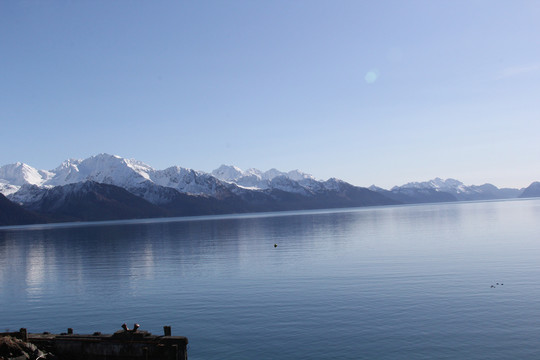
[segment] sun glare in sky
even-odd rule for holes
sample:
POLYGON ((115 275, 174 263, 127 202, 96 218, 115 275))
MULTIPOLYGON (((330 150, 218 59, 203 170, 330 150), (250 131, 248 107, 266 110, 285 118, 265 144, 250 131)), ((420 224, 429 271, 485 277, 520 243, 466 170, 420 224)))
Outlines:
POLYGON ((366 83, 371 84, 377 81, 379 75, 377 70, 371 70, 367 72, 364 78, 366 83))

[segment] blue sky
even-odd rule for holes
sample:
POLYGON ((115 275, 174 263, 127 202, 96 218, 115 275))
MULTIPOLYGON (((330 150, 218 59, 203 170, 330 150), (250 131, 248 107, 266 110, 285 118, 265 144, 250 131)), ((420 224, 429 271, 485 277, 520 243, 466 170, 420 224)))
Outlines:
POLYGON ((104 152, 141 160, 159 170, 174 164, 208 172, 223 164, 287 171, 298 168, 321 179, 337 177, 359 186, 379 185, 386 188, 408 182, 451 177, 472 185, 490 182, 498 186, 525 187, 540 177, 540 1, 161 1, 64 1, 0 1, 0 127, 2 131, 0 165, 21 161, 41 169, 52 169, 68 158, 84 158, 104 152))

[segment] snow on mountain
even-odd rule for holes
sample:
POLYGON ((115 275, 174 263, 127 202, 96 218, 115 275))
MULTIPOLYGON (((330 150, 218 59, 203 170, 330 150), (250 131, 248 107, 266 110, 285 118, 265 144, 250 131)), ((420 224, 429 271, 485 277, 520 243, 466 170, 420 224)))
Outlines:
POLYGON ((339 191, 341 188, 341 184, 344 182, 340 180, 335 178, 331 178, 324 182, 324 189, 332 191, 339 191))
POLYGON ((222 164, 219 168, 212 171, 211 175, 221 180, 229 182, 232 182, 246 175, 245 174, 240 168, 239 168, 235 166, 223 165, 222 164))
POLYGON ((265 179, 263 179, 263 173, 256 169, 250 169, 245 171, 235 166, 225 165, 221 165, 219 168, 212 171, 211 175, 220 180, 228 183, 235 184, 241 187, 251 189, 268 189, 268 181, 265 179))
POLYGON ((308 189, 304 187, 298 182, 283 175, 274 177, 269 181, 269 187, 272 189, 276 189, 292 193, 296 193, 304 195, 309 195, 308 189))
POLYGON ((5 196, 7 196, 16 192, 21 188, 18 186, 12 185, 3 181, 4 180, 0 180, 0 193, 4 195, 5 196))
POLYGON ((12 195, 20 191, 22 187, 30 185, 35 186, 43 186, 54 174, 48 171, 38 170, 26 164, 19 162, 18 163, 5 165, 0 168, 0 193, 7 197, 12 195))
POLYGON ((214 177, 226 182, 232 183, 244 188, 262 190, 275 188, 285 191, 296 192, 300 192, 299 185, 305 186, 301 182, 305 181, 305 185, 311 185, 315 181, 314 177, 297 170, 290 171, 286 173, 273 168, 265 172, 252 168, 245 171, 235 166, 222 165, 211 173, 214 177), (281 180, 273 181, 278 178, 288 179, 290 181, 281 180))
MULTIPOLYGON (((286 173, 273 168, 261 174, 262 178, 267 180, 271 180, 277 177, 283 176, 288 178, 294 181, 300 181, 306 179, 314 179, 314 177, 308 174, 306 174, 298 170, 293 170, 286 173)), ((250 169, 251 171, 256 170, 254 169, 250 169)))
POLYGON ((42 170, 38 170, 26 164, 20 162, 16 162, 18 163, 5 165, 0 168, 0 181, 6 184, 9 184, 13 186, 21 186, 25 184, 41 185, 54 175, 50 172, 42 170))
POLYGON ((271 169, 261 174, 262 178, 265 180, 271 180, 274 178, 285 175, 286 174, 274 168, 271 169))
POLYGON ((63 185, 73 183, 80 181, 80 176, 78 167, 83 160, 70 159, 65 161, 59 166, 55 169, 51 171, 54 175, 48 182, 52 185, 63 185))
POLYGON ((287 172, 271 169, 265 172, 252 168, 245 171, 235 166, 222 165, 210 174, 176 166, 170 167, 164 170, 156 170, 140 161, 107 154, 101 154, 82 160, 68 159, 52 171, 41 171, 24 164, 7 165, 2 168, 4 177, 0 179, 0 191, 14 201, 21 203, 35 202, 40 193, 39 188, 61 186, 89 181, 118 186, 155 204, 164 204, 172 198, 170 188, 182 193, 222 198, 235 194, 239 195, 251 190, 266 191, 273 189, 307 196, 328 191, 338 191, 340 187, 336 178, 325 182, 318 181, 312 176, 297 170, 287 172))
POLYGON ((234 184, 242 188, 249 189, 259 189, 259 190, 268 188, 268 182, 262 178, 262 172, 255 169, 251 169, 244 171, 236 166, 222 165, 219 168, 212 171, 211 174, 215 178, 230 184, 234 184))
POLYGON ((379 192, 386 191, 388 191, 384 189, 375 185, 375 184, 372 185, 367 188, 372 191, 379 192))
POLYGON ((156 170, 144 163, 133 159, 126 159, 115 155, 101 154, 84 160, 68 160, 54 170, 55 176, 46 184, 57 185, 63 185, 87 181, 91 181, 119 186, 139 195, 143 192, 152 193, 143 190, 153 184, 172 188, 185 193, 214 195, 218 186, 215 182, 209 181, 207 174, 188 169, 177 167, 171 167, 164 170, 156 170))
MULTIPOLYGON (((412 198, 407 200, 404 198, 393 198, 406 202, 411 202, 411 199, 419 199, 419 197, 423 197, 423 201, 431 199, 439 199, 436 201, 445 201, 449 200, 440 196, 445 194, 452 196, 456 200, 462 201, 479 200, 498 199, 513 198, 519 195, 519 189, 500 189, 491 184, 475 185, 468 186, 457 180, 453 179, 444 179, 436 178, 425 182, 413 182, 400 186, 393 187, 386 195, 390 197, 394 195, 404 195, 412 198)), ((369 189, 375 191, 385 194, 386 190, 373 186, 369 189)))
POLYGON ((154 171, 151 167, 139 161, 131 159, 125 159, 115 155, 104 154, 100 154, 84 160, 70 160, 66 161, 53 171, 54 177, 45 183, 47 185, 52 185, 56 186, 87 181, 92 181, 100 183, 110 184, 126 188, 132 188, 150 179, 149 173, 154 171))
POLYGON ((100 154, 83 160, 67 160, 55 169, 51 171, 37 170, 25 164, 20 163, 3 166, 0 170, 0 192, 7 196, 13 201, 26 203, 34 201, 36 196, 36 189, 28 186, 32 185, 46 188, 90 181, 118 186, 123 188, 154 203, 162 203, 171 197, 169 192, 161 187, 172 188, 183 193, 218 197, 227 195, 229 186, 209 174, 176 166, 161 170, 156 170, 144 163, 133 159, 127 159, 114 155, 100 154))
POLYGON ((399 189, 403 190, 406 189, 432 189, 438 191, 457 193, 466 191, 465 185, 461 182, 457 180, 453 179, 448 179, 444 180, 440 178, 436 178, 425 182, 413 182, 400 186, 394 186, 391 191, 399 189))
POLYGON ((295 181, 310 180, 315 180, 315 179, 312 175, 304 173, 298 170, 292 170, 287 173, 287 177, 295 181))
MULTIPOLYGON (((118 186, 155 204, 167 204, 176 197, 176 192, 192 195, 199 195, 223 199, 236 194, 243 198, 252 191, 259 191, 268 194, 273 190, 277 190, 307 196, 318 196, 330 192, 337 193, 347 191, 349 184, 338 179, 332 178, 326 181, 319 181, 312 176, 297 170, 287 172, 271 169, 265 172, 252 168, 245 171, 235 166, 222 165, 211 174, 175 166, 162 170, 156 170, 144 163, 133 159, 127 159, 114 155, 101 154, 82 160, 68 159, 55 169, 50 171, 39 170, 22 163, 0 166, 0 192, 16 203, 29 203, 39 201, 44 189, 90 181, 98 183, 118 186)), ((457 180, 436 178, 425 182, 413 182, 387 190, 372 186, 371 190, 403 203, 439 201, 473 200, 518 197, 517 189, 500 189, 490 184, 475 186, 467 186, 457 180)))
POLYGON ((150 174, 150 179, 156 184, 161 186, 173 188, 183 193, 194 194, 200 195, 200 194, 216 196, 227 191, 226 187, 214 177, 212 175, 202 172, 174 166, 164 170, 154 171, 150 174))
POLYGON ((28 184, 24 184, 19 188, 17 192, 12 193, 6 196, 9 200, 18 204, 24 204, 35 203, 41 200, 46 192, 48 187, 42 187, 35 185, 28 184))

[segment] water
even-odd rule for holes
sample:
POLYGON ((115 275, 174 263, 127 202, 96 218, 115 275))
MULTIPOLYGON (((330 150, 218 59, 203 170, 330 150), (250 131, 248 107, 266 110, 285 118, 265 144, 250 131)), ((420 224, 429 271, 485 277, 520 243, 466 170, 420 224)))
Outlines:
POLYGON ((540 238, 540 200, 511 201, 387 207, 212 218, 140 221, 0 230, 0 330, 27 327, 30 332, 63 332, 70 326, 78 333, 115 332, 123 322, 140 323, 142 329, 160 334, 164 325, 172 325, 173 334, 189 337, 189 359, 459 359, 540 359, 540 238))

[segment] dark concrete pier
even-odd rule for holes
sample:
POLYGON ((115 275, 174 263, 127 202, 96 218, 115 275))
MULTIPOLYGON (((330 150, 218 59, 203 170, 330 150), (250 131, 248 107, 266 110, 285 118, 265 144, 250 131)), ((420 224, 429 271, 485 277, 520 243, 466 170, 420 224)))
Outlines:
POLYGON ((158 336, 145 331, 139 330, 136 323, 131 331, 124 323, 123 329, 111 334, 102 334, 98 332, 91 335, 74 334, 71 327, 66 333, 58 334, 43 333, 39 334, 29 333, 23 328, 18 332, 0 333, 0 336, 11 336, 33 344, 42 350, 55 354, 60 360, 125 360, 129 359, 138 360, 187 360, 187 350, 188 338, 180 336, 171 336, 171 326, 164 326, 164 335, 158 336))

